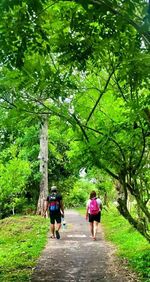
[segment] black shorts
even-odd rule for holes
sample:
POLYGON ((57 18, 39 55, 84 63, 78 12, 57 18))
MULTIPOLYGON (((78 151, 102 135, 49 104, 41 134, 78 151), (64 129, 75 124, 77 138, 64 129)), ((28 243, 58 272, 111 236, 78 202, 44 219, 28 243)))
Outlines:
POLYGON ((55 220, 58 224, 61 223, 61 212, 59 211, 57 212, 50 212, 50 222, 51 224, 55 224, 55 220))
POLYGON ((99 214, 93 215, 89 214, 89 222, 95 222, 93 221, 100 222, 101 220, 101 212, 97 213, 99 214))

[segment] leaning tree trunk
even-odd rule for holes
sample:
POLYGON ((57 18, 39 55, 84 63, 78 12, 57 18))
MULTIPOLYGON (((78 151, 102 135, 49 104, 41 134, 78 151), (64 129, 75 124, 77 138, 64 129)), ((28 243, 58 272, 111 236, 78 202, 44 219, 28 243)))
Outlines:
POLYGON ((117 208, 121 215, 137 230, 140 234, 146 238, 149 243, 150 241, 150 236, 149 231, 146 224, 145 223, 142 219, 134 217, 129 211, 127 205, 127 195, 128 193, 126 189, 126 183, 123 183, 121 180, 121 182, 117 184, 118 199, 117 200, 118 204, 117 208))
POLYGON ((48 194, 48 122, 47 117, 45 117, 42 119, 42 123, 40 133, 40 151, 39 155, 40 163, 40 170, 41 176, 40 187, 40 191, 37 208, 37 214, 42 215, 43 215, 44 210, 44 206, 46 198, 48 194))

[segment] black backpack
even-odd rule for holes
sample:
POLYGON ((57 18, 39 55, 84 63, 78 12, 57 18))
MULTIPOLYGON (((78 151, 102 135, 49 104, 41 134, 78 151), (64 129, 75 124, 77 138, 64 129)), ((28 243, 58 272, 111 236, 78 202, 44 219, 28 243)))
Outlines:
POLYGON ((49 204, 49 211, 59 211, 60 209, 60 200, 57 194, 55 193, 51 193, 53 194, 49 195, 49 200, 48 198, 49 204))

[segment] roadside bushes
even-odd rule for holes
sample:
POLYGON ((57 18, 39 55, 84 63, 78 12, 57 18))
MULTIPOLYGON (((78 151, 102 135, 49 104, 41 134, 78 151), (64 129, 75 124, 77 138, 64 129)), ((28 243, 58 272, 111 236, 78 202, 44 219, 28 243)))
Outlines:
POLYGON ((75 182, 73 188, 65 195, 64 196, 64 202, 66 207, 76 207, 85 206, 86 202, 89 197, 90 192, 93 190, 95 190, 95 184, 88 182, 85 180, 82 179, 75 182))
POLYGON ((22 160, 15 157, 7 162, 5 165, 1 162, 0 165, 0 218, 3 218, 10 215, 11 214, 15 214, 15 211, 20 212, 21 212, 22 207, 26 200, 24 196, 26 184, 27 184, 28 177, 30 176, 31 172, 30 165, 28 161, 22 160))

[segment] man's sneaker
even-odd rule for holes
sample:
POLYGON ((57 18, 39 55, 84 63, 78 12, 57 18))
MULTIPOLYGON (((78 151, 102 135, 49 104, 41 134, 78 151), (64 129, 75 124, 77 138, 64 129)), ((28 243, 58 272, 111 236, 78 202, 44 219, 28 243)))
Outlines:
POLYGON ((58 230, 56 230, 56 238, 59 239, 60 239, 60 235, 58 230))

